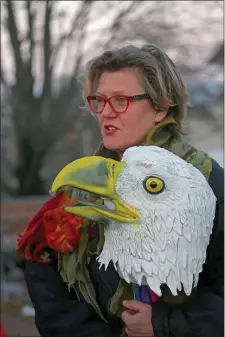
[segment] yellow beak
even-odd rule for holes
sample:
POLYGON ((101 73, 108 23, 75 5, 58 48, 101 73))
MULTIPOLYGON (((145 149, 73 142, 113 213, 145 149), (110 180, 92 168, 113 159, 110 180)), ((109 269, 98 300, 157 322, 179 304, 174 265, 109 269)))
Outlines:
POLYGON ((67 212, 95 221, 107 222, 110 220, 115 220, 124 223, 132 223, 137 224, 139 217, 139 213, 134 209, 122 201, 115 190, 116 181, 124 166, 124 162, 118 162, 114 160, 96 156, 92 156, 90 157, 85 157, 74 161, 70 163, 61 170, 53 182, 51 189, 51 194, 56 194, 60 191, 68 187, 74 188, 92 193, 99 196, 104 199, 110 200, 110 204, 114 207, 106 208, 107 202, 101 205, 80 200, 75 204, 64 207, 67 212))

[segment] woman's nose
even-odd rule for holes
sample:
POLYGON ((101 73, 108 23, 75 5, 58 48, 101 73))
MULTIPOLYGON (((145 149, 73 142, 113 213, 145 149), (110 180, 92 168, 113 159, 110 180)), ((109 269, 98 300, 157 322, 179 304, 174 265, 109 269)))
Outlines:
POLYGON ((105 105, 105 106, 102 112, 102 116, 105 117, 115 117, 117 116, 117 112, 113 109, 109 103, 108 101, 105 105))

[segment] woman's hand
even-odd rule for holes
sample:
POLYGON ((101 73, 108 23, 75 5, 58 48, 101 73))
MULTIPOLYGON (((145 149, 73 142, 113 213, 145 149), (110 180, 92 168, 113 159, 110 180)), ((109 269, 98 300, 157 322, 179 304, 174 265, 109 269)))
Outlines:
POLYGON ((129 309, 123 312, 121 317, 126 327, 126 332, 129 337, 153 337, 154 335, 152 323, 152 307, 148 304, 133 300, 128 300, 130 301, 124 301, 123 304, 126 309, 129 309), (137 313, 132 313, 135 312, 137 313))

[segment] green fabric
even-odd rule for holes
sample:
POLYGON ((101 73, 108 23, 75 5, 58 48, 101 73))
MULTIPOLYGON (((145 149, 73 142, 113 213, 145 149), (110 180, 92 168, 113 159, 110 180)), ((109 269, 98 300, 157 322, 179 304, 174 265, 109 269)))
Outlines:
POLYGON ((212 161, 210 157, 202 151, 200 151, 191 146, 186 140, 185 137, 178 133, 174 136, 171 132, 171 127, 172 125, 175 129, 178 128, 177 124, 173 116, 168 116, 163 122, 158 124, 154 129, 150 131, 147 137, 146 145, 153 145, 165 148, 166 149, 183 159, 187 162, 190 163, 200 171, 205 177, 208 181, 210 174, 212 170, 212 161))
MULTIPOLYGON (((89 241, 88 234, 84 234, 79 244, 77 251, 71 254, 59 254, 59 270, 63 279, 69 287, 73 287, 79 297, 84 299, 88 303, 92 305, 101 318, 105 320, 97 304, 95 290, 91 283, 87 267, 88 263, 90 263, 90 259, 93 254, 99 255, 104 243, 104 229, 102 224, 98 224, 99 240, 98 246, 95 242, 95 240, 89 241)), ((171 114, 167 118, 152 129, 147 136, 146 145, 153 145, 165 148, 194 166, 199 169, 208 181, 212 168, 212 162, 211 158, 201 151, 197 150, 187 143, 184 137, 179 133, 177 123, 171 114)), ((124 280, 121 280, 115 293, 108 303, 108 311, 110 314, 120 316, 122 311, 122 301, 125 299, 132 299, 132 292, 131 285, 126 283, 124 280)), ((182 291, 176 296, 172 295, 168 287, 164 286, 163 289, 163 295, 160 300, 173 304, 178 303, 182 303, 187 300, 187 296, 182 291)), ((99 149, 95 154, 108 158, 111 158, 119 161, 120 157, 119 153, 106 149, 102 144, 99 149)))
MULTIPOLYGON (((79 242, 78 249, 71 253, 67 254, 59 254, 58 259, 58 269, 63 280, 68 286, 69 292, 71 288, 73 288, 79 300, 82 299, 93 307, 98 315, 105 321, 107 321, 104 316, 100 309, 96 299, 96 293, 91 281, 87 267, 88 262, 90 262, 90 254, 95 252, 89 250, 89 238, 88 234, 83 234, 79 242)), ((96 246, 96 251, 95 253, 99 254, 100 250, 96 246)))

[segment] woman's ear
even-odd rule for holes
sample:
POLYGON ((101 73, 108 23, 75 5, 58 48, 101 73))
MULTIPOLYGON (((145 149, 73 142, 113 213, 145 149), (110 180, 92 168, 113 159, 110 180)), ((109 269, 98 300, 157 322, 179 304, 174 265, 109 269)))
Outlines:
POLYGON ((168 111, 168 109, 164 109, 166 110, 158 110, 155 115, 155 122, 158 123, 162 121, 166 116, 168 111))

